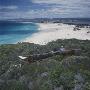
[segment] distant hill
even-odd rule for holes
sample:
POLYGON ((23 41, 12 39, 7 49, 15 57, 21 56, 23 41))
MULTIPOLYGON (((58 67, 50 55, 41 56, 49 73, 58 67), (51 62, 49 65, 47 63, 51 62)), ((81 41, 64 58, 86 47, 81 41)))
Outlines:
POLYGON ((17 19, 10 19, 4 20, 0 20, 0 22, 4 21, 17 22, 32 22, 39 23, 43 23, 46 22, 44 23, 49 22, 58 23, 62 23, 75 24, 89 24, 90 26, 90 18, 41 18, 29 19, 19 18, 17 19))

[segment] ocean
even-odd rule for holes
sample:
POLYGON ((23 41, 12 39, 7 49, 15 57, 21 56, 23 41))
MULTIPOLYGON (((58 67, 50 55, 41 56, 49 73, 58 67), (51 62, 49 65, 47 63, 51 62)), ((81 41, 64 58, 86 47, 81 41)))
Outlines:
POLYGON ((10 22, 6 21, 8 22, 0 22, 0 44, 13 44, 18 42, 22 42, 21 41, 29 36, 29 37, 33 34, 37 32, 38 32, 38 26, 34 23, 30 23, 16 22, 10 22))

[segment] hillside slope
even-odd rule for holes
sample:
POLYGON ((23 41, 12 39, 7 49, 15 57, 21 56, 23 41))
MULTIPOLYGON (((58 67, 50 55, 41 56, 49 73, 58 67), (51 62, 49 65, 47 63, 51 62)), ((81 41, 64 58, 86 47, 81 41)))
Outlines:
POLYGON ((88 40, 81 40, 72 39, 68 40, 61 40, 53 41, 49 43, 46 45, 42 45, 42 46, 37 44, 23 43, 14 44, 0 45, 0 90, 90 90, 90 41, 88 40), (41 61, 32 63, 30 64, 26 62, 22 62, 18 57, 20 55, 26 56, 34 54, 40 54, 54 50, 59 48, 63 45, 66 48, 80 48, 81 50, 80 55, 75 56, 77 55, 68 56, 58 55, 45 59, 41 61))

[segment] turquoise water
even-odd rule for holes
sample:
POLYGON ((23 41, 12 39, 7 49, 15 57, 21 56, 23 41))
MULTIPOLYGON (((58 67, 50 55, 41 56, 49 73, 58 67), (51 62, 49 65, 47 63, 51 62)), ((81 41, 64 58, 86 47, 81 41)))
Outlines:
POLYGON ((18 22, 20 23, 14 22, 0 22, 0 44, 11 44, 16 43, 21 41, 29 36, 29 37, 33 34, 37 32, 38 32, 38 26, 34 23, 22 23, 18 22))

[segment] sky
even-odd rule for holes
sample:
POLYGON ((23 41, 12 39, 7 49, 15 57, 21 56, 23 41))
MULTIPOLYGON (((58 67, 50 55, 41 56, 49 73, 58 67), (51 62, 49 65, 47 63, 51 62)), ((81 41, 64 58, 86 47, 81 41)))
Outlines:
POLYGON ((90 0, 0 0, 0 19, 9 19, 24 18, 28 19, 35 18, 90 18, 90 0))

